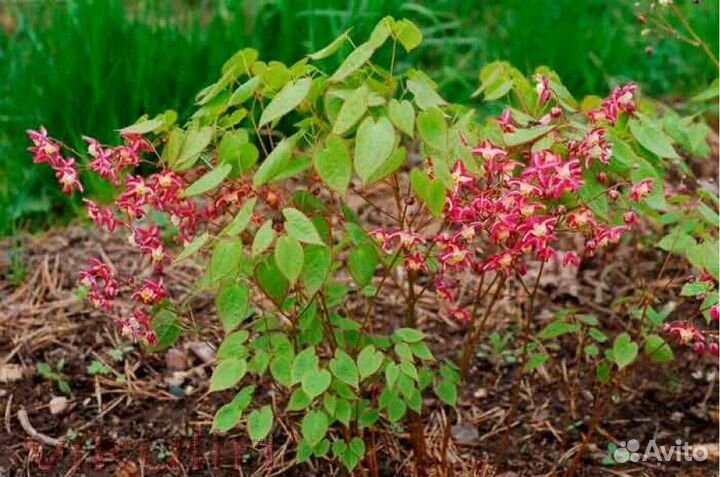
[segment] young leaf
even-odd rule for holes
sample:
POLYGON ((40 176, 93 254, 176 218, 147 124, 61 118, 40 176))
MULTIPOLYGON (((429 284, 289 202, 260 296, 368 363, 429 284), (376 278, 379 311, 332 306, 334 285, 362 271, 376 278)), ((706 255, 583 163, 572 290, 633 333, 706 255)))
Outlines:
POLYGON ((454 407, 456 406, 457 398, 457 389, 454 383, 447 379, 442 379, 435 388, 435 392, 442 401, 451 406, 454 407))
POLYGON ((646 149, 661 158, 668 158, 677 159, 679 157, 672 144, 672 139, 664 133, 660 127, 649 119, 650 118, 642 117, 639 119, 630 119, 629 124, 630 131, 638 142, 646 149))
POLYGON ((198 236, 189 244, 184 248, 182 252, 178 255, 174 261, 175 264, 190 257, 196 254, 205 244, 209 240, 210 236, 207 232, 205 232, 198 236))
POLYGON ((355 152, 354 166, 357 173, 364 182, 367 182, 370 177, 385 161, 390 156, 395 144, 395 133, 392 124, 386 117, 382 117, 376 122, 370 117, 366 117, 357 130, 355 152))
POLYGON ((254 208, 258 199, 252 198, 245 202, 234 218, 233 221, 224 228, 221 233, 223 235, 232 235, 230 236, 238 235, 246 229, 250 222, 254 208))
POLYGON ((315 447, 325 436, 329 426, 329 422, 327 416, 323 411, 315 410, 306 414, 302 421, 301 427, 304 440, 312 447, 315 447))
POLYGON ((172 310, 160 309, 155 315, 152 320, 151 324, 157 338, 157 341, 155 345, 151 347, 151 350, 156 352, 167 348, 173 345, 180 335, 182 331, 177 315, 172 310))
POLYGON ((342 195, 345 195, 351 179, 352 171, 352 162, 349 149, 345 141, 334 135, 329 135, 326 139, 325 148, 316 153, 314 160, 314 166, 320 177, 327 185, 342 195))
POLYGON ((654 334, 647 336, 644 348, 645 354, 651 358, 655 362, 661 363, 673 360, 674 356, 672 349, 668 344, 661 336, 654 334))
POLYGON ((305 374, 311 371, 315 371, 318 369, 319 361, 313 346, 309 346, 297 354, 293 360, 292 369, 292 384, 299 383, 305 374))
POLYGON ((448 133, 447 135, 447 126, 444 115, 438 107, 432 107, 422 112, 418 115, 417 124, 419 135, 426 144, 439 151, 445 151, 447 148, 448 133))
POLYGON ((312 402, 312 400, 303 389, 298 388, 294 390, 290 397, 287 407, 287 411, 297 411, 302 410, 308 407, 312 402))
POLYGON ((568 323, 563 321, 558 320, 552 322, 545 327, 537 336, 541 339, 550 339, 555 338, 564 334, 571 333, 576 333, 580 329, 580 325, 568 323))
MULTIPOLYGON (((209 126, 198 129, 193 129, 184 134, 180 131, 181 136, 176 136, 175 140, 177 145, 173 145, 177 153, 176 157, 168 157, 167 160, 171 168, 176 171, 183 171, 192 167, 205 149, 210 144, 215 130, 209 126)), ((170 143, 165 147, 170 149, 170 143)), ((162 157, 165 158, 164 152, 162 157)))
POLYGON ((237 273, 243 256, 243 245, 240 240, 232 238, 220 241, 216 246, 210 261, 209 269, 210 275, 213 280, 219 280, 237 273))
POLYGON ((260 255, 269 248, 275 238, 275 232, 273 228, 273 224, 271 219, 267 219, 262 225, 255 235, 251 248, 251 253, 254 258, 260 255))
POLYGON ((330 373, 326 370, 319 370, 316 368, 304 374, 302 378, 301 385, 304 392, 312 399, 320 395, 327 390, 331 383, 332 378, 330 373))
POLYGON ((230 334, 225 339, 218 350, 217 355, 218 360, 222 360, 232 358, 244 358, 247 354, 247 349, 245 343, 249 337, 249 332, 245 330, 241 330, 230 334))
POLYGON ((348 29, 330 43, 321 49, 314 53, 307 55, 309 59, 316 60, 320 60, 326 58, 330 56, 337 51, 348 38, 348 34, 351 29, 348 29))
POLYGON ((413 343, 421 341, 424 337, 424 333, 418 330, 411 328, 400 328, 395 331, 394 335, 398 337, 401 340, 407 343, 413 343))
POLYGON ((360 45, 352 52, 346 58, 341 65, 329 79, 330 83, 337 83, 342 81, 363 65, 366 62, 370 59, 376 48, 368 42, 360 45))
POLYGON ((324 244, 316 228, 307 216, 300 211, 294 208, 285 208, 282 212, 285 219, 285 229, 289 235, 295 238, 301 242, 312 244, 322 245, 324 244))
POLYGON ((358 354, 357 365, 361 380, 366 378, 372 375, 378 371, 384 360, 384 356, 381 352, 377 351, 373 345, 368 345, 358 354))
POLYGON ((539 126, 527 129, 519 129, 511 133, 505 135, 505 142, 507 146, 511 147, 523 144, 536 140, 549 132, 555 128, 555 125, 547 125, 543 126, 539 126))
POLYGON ((303 101, 309 92, 312 82, 312 78, 302 78, 298 80, 287 84, 283 88, 273 99, 264 110, 259 121, 258 128, 281 117, 293 110, 303 101))
POLYGON ((407 81, 407 88, 413 93, 415 102, 420 109, 426 110, 435 106, 442 106, 448 104, 428 82, 419 78, 417 79, 411 79, 407 81))
POLYGON ((368 96, 369 92, 366 84, 363 84, 350 94, 344 102, 335 120, 332 131, 334 134, 341 135, 347 131, 356 124, 359 119, 364 115, 367 110, 368 104, 368 96))
POLYGON ((270 432, 273 422, 273 414, 271 406, 267 405, 258 410, 255 410, 249 415, 247 425, 249 436, 253 442, 258 442, 266 437, 270 432))
POLYGON ((352 249, 348 256, 348 267, 351 275, 361 288, 369 284, 375 272, 379 259, 378 254, 374 246, 369 243, 364 243, 359 246, 352 249))
POLYGON ((220 391, 232 387, 240 381, 247 371, 247 363, 244 359, 236 358, 229 358, 221 361, 220 362, 215 369, 212 376, 210 386, 210 391, 220 391))
POLYGON ((255 278, 259 287, 267 297, 268 296, 276 305, 281 306, 287 295, 290 287, 290 284, 283 274, 281 273, 272 257, 268 257, 255 268, 255 278))
POLYGON ((249 289, 247 285, 243 283, 232 282, 222 287, 218 292, 216 299, 216 305, 218 316, 226 333, 228 333, 235 329, 248 316, 249 308, 249 289))
POLYGON ((274 256, 276 264, 281 273, 287 278, 291 285, 295 283, 300 275, 303 266, 304 258, 304 254, 302 246, 298 240, 290 236, 282 236, 277 241, 275 248, 274 256))
POLYGON ((613 344, 612 355, 615 362, 620 369, 623 369, 634 361, 638 352, 638 347, 637 343, 633 342, 632 339, 628 333, 623 333, 617 336, 613 344))
POLYGON ((283 139, 264 160, 256 172, 253 178, 253 186, 256 188, 269 182, 285 170, 289 162, 298 137, 295 135, 288 138, 283 139))
POLYGON ((393 26, 393 31, 398 40, 403 46, 407 52, 409 52, 417 47, 422 42, 423 36, 419 28, 411 21, 407 19, 403 19, 396 22, 393 26))
POLYGON ((523 368, 523 372, 529 372, 534 370, 549 360, 549 356, 544 353, 534 353, 528 360, 525 364, 523 368))
POLYGON ((185 197, 191 197, 205 193, 219 186, 232 169, 231 165, 226 163, 222 163, 201 177, 183 191, 182 196, 185 197))
POLYGON ((390 119, 395 126, 397 128, 412 138, 414 137, 415 111, 410 101, 404 100, 401 102, 393 98, 389 103, 388 112, 390 119))
POLYGON ((333 374, 337 378, 342 382, 356 388, 358 387, 358 371, 354 361, 347 353, 339 349, 335 353, 335 357, 330 362, 329 366, 333 374))
POLYGON ((303 285, 308 296, 314 295, 324 284, 329 274, 332 263, 332 257, 330 251, 326 246, 308 246, 305 252, 305 261, 300 280, 303 285))

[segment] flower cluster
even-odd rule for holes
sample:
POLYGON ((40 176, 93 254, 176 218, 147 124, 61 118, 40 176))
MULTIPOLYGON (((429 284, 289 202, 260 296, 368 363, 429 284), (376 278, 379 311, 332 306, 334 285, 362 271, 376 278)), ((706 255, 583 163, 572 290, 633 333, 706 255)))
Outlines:
POLYGON ((34 145, 28 150, 34 154, 33 163, 47 163, 54 171, 64 193, 72 195, 75 190, 83 192, 83 186, 79 179, 79 176, 74 158, 64 158, 61 153, 61 146, 47 135, 47 131, 44 127, 40 127, 38 131, 30 130, 26 132, 34 145))
POLYGON ((589 111, 588 116, 593 124, 597 124, 602 121, 606 121, 611 125, 615 125, 618 119, 619 115, 623 112, 633 116, 636 110, 636 106, 634 102, 634 95, 637 89, 637 83, 631 83, 617 88, 612 91, 611 95, 602 102, 600 108, 589 111))
POLYGON ((670 323, 666 323, 663 328, 664 332, 670 336, 675 337, 680 345, 688 346, 692 346, 694 352, 698 354, 702 354, 706 352, 714 356, 719 356, 719 344, 715 342, 708 344, 705 333, 691 323, 684 321, 677 321, 670 323))
POLYGON ((137 134, 122 134, 126 144, 115 147, 104 147, 94 138, 83 136, 83 140, 88 143, 88 152, 93 159, 90 163, 90 168, 104 178, 112 182, 113 184, 118 185, 120 180, 120 176, 124 168, 140 165, 141 153, 153 151, 152 145, 141 135, 137 134))

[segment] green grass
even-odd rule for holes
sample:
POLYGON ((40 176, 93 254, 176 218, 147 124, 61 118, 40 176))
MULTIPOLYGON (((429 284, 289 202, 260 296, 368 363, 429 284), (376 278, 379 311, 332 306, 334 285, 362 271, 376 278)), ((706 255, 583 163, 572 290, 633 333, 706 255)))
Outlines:
MULTIPOLYGON (((543 63, 557 70, 568 87, 577 95, 606 92, 615 84, 632 79, 640 82, 647 94, 660 95, 689 93, 708 84, 718 73, 699 49, 671 40, 641 38, 630 0, 438 0, 418 3, 396 0, 272 0, 176 1, 68 0, 67 2, 10 3, 9 11, 15 21, 15 34, 0 34, 0 162, 0 236, 16 227, 42 226, 68 216, 77 205, 59 194, 50 170, 30 163, 24 130, 44 123, 51 134, 79 147, 81 133, 115 142, 113 130, 130 123, 145 111, 152 114, 171 108, 185 114, 190 111, 194 94, 204 85, 214 80, 223 61, 242 46, 258 47, 262 58, 293 62, 306 53, 320 48, 351 26, 353 38, 362 41, 380 18, 386 15, 411 18, 424 30, 425 45, 403 61, 428 69, 448 99, 465 102, 476 87, 479 68, 490 60, 505 59, 527 71, 543 63), (649 40, 656 53, 649 58, 644 52, 649 40)), ((699 5, 677 0, 703 38, 718 50, 718 2, 704 1, 699 5)), ((84 178, 96 196, 105 190, 92 178, 84 178)), ((327 69, 335 67, 339 59, 328 60, 327 69)))

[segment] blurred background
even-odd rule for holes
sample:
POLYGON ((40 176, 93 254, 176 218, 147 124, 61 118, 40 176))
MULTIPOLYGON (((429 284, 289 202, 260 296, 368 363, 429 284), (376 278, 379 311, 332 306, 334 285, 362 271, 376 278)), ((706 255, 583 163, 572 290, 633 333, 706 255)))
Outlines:
MULTIPOLYGON (((25 130, 44 124, 53 136, 84 150, 80 137, 84 133, 110 143, 118 142, 115 129, 133 122, 140 114, 175 109, 184 117, 192 108, 195 92, 216 79, 221 65, 234 51, 247 46, 259 49, 261 59, 292 63, 307 53, 320 49, 351 26, 353 39, 363 41, 378 20, 386 15, 409 18, 421 27, 426 41, 403 61, 425 69, 438 83, 446 99, 471 104, 470 94, 477 88, 477 74, 482 65, 496 59, 507 60, 528 73, 543 63, 556 70, 574 95, 605 94, 615 85, 631 80, 640 82, 644 93, 668 100, 704 89, 717 75, 717 70, 700 49, 670 38, 641 34, 645 26, 638 18, 635 2, 628 0, 441 0, 418 2, 394 0, 68 0, 64 1, 0 0, 0 236, 33 229, 72 217, 79 205, 61 195, 49 168, 32 166, 25 130)), ((716 52, 718 48, 718 1, 674 0, 700 35, 716 52)), ((91 178, 83 178, 95 196, 103 196, 103 187, 91 178)))

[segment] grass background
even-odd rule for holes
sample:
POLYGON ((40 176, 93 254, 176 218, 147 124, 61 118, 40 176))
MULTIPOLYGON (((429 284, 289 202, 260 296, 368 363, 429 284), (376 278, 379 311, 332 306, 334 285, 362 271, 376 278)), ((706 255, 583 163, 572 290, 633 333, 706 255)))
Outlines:
MULTIPOLYGON (((645 92, 656 96, 683 95, 700 89, 717 76, 717 70, 699 49, 670 39, 642 37, 631 0, 437 0, 429 3, 394 0, 331 1, 327 0, 81 0, 51 1, 9 0, 0 5, 0 218, 0 236, 22 228, 41 227, 70 216, 79 205, 61 195, 49 168, 32 166, 24 130, 44 124, 52 135, 81 148, 80 136, 84 133, 112 143, 117 140, 113 130, 133 122, 140 114, 175 109, 183 115, 191 110, 194 93, 215 79, 224 60, 241 47, 257 47, 262 59, 292 63, 304 54, 319 49, 352 25, 354 39, 363 41, 376 22, 385 15, 410 18, 422 28, 426 40, 421 48, 402 60, 425 69, 437 80, 446 98, 466 103, 477 84, 477 73, 483 64, 498 59, 508 60, 527 72, 542 64, 555 68, 574 94, 605 94, 614 85, 631 79, 640 82, 645 92), (655 51, 651 57, 645 53, 647 45, 655 51)), ((676 0, 702 38, 718 51, 718 2, 705 0, 696 5, 690 0, 676 0)), ((94 177, 83 178, 95 196, 107 193, 94 177)))

